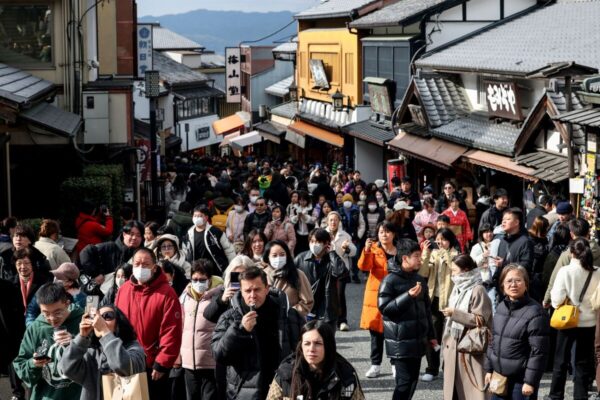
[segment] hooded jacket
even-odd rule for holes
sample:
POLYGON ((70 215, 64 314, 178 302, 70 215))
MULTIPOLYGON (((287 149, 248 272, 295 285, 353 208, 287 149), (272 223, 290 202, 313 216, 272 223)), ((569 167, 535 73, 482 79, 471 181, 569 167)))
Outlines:
MULTIPOLYGON (((17 356, 13 362, 14 370, 19 377, 31 390, 31 400, 79 399, 81 391, 81 386, 63 376, 62 372, 59 368, 59 362, 67 348, 56 344, 53 339, 54 329, 41 314, 26 330, 17 356), (32 359, 34 352, 46 341, 48 348, 47 354, 52 360, 42 368, 38 368, 33 365, 32 359)), ((69 308, 70 314, 62 325, 66 327, 69 333, 74 336, 79 332, 79 326, 84 311, 74 303, 69 308)))
POLYGON ((548 315, 541 305, 530 298, 527 294, 522 298, 513 302, 507 296, 498 304, 493 320, 493 334, 492 341, 488 346, 485 364, 485 371, 490 372, 495 371, 510 378, 514 381, 527 383, 535 388, 539 388, 539 384, 544 372, 548 355, 550 326, 548 315))
POLYGON ((117 293, 115 304, 127 317, 132 325, 145 352, 147 368, 151 368, 160 372, 168 372, 178 357, 180 351, 182 335, 182 329, 181 306, 174 290, 170 287, 164 274, 161 269, 157 267, 156 271, 148 283, 139 284, 133 276, 121 286, 117 293))
MULTIPOLYGON (((254 332, 247 332, 241 324, 242 319, 248 310, 239 291, 231 300, 231 308, 220 317, 213 335, 211 345, 216 362, 227 367, 227 386, 226 390, 228 399, 249 400, 263 400, 268 393, 262 393, 261 386, 264 387, 264 380, 267 379, 269 384, 276 371, 265 371, 261 369, 261 357, 266 349, 262 349, 263 353, 261 355, 258 336, 254 332)), ((272 348, 267 350, 277 352, 277 358, 280 362, 295 350, 303 320, 295 310, 290 308, 285 294, 277 290, 271 290, 268 295, 268 299, 276 304, 278 310, 276 315, 278 330, 278 343, 273 343, 272 348)))
POLYGON ((427 283, 423 277, 416 272, 407 272, 403 270, 394 263, 388 266, 388 274, 381 283, 378 295, 378 307, 383 317, 383 330, 387 355, 392 359, 413 358, 421 358, 424 354, 430 340, 435 338, 431 314, 431 304, 428 292, 427 283), (415 298, 411 297, 407 292, 418 283, 422 285, 421 293, 415 298))
POLYGON ((212 354, 211 341, 216 324, 207 320, 203 315, 206 308, 212 300, 214 296, 222 295, 222 279, 214 275, 211 279, 210 289, 203 294, 201 298, 197 299, 190 293, 192 289, 190 284, 180 297, 180 301, 183 315, 183 335, 181 349, 181 364, 183 368, 191 370, 202 369, 215 369, 215 361, 212 354))
POLYGON ((77 230, 77 235, 78 241, 75 247, 75 252, 78 253, 82 250, 89 244, 98 244, 110 238, 113 231, 113 220, 112 216, 107 216, 105 225, 100 224, 97 218, 91 215, 81 212, 80 212, 75 221, 75 227, 77 230))
POLYGON ((159 259, 171 262, 182 269, 185 273, 186 278, 190 280, 191 272, 191 264, 186 260, 185 253, 181 250, 180 246, 180 242, 178 237, 172 234, 164 234, 156 239, 156 246, 154 251, 159 259), (161 255, 160 247, 165 240, 169 240, 175 244, 175 253, 172 257, 168 258, 161 255))

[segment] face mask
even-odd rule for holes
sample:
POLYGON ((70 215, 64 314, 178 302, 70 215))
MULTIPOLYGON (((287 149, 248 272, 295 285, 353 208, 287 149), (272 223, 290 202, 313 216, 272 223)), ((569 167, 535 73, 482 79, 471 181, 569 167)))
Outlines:
POLYGON ((312 244, 312 243, 308 246, 310 247, 310 251, 314 254, 312 255, 318 256, 322 251, 324 247, 323 244, 319 243, 312 244))
POLYGON ((352 206, 352 202, 350 201, 344 201, 343 206, 346 208, 351 208, 352 206))
POLYGON ((173 281, 169 281, 168 283, 170 287, 171 286, 172 288, 173 284, 173 281))
POLYGON ((359 197, 361 201, 365 201, 367 197, 366 195, 361 194, 359 197))
POLYGON ((206 222, 204 218, 205 217, 193 217, 193 221, 194 225, 199 227, 200 226, 204 226, 206 222))
POLYGON ((151 269, 144 268, 140 267, 133 267, 133 275, 137 281, 141 284, 145 283, 151 278, 152 274, 152 273, 151 269))
POLYGON ((258 196, 250 196, 250 202, 253 204, 255 204, 258 198, 258 196))
POLYGON ((208 289, 209 283, 208 279, 207 281, 201 282, 202 281, 192 282, 192 288, 195 292, 199 293, 203 293, 204 292, 208 289))
POLYGON ((276 269, 279 269, 284 267, 287 261, 287 258, 284 256, 279 256, 275 257, 270 257, 269 260, 271 266, 276 269))
POLYGON ((368 205, 369 210, 372 212, 373 212, 377 209, 377 205, 373 204, 369 204, 371 205, 368 205))
POLYGON ((121 278, 116 281, 116 283, 118 288, 119 288, 125 283, 126 279, 125 278, 121 278))
POLYGON ((234 207, 236 212, 241 213, 243 212, 243 206, 239 205, 235 205, 234 207))

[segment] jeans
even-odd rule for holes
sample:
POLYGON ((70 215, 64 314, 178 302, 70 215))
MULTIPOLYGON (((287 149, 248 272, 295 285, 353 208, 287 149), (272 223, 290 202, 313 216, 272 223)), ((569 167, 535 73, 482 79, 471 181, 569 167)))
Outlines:
POLYGON ((523 396, 522 391, 523 383, 511 382, 510 379, 507 383, 508 385, 507 396, 500 396, 493 394, 491 399, 494 400, 537 400, 537 387, 531 396, 523 396))
POLYGON ((370 329, 371 347, 371 352, 370 354, 371 364, 374 365, 380 366, 382 362, 383 357, 384 343, 384 335, 381 333, 371 330, 370 329))
MULTIPOLYGON (((441 344, 444 325, 444 316, 439 309, 439 297, 433 297, 431 304, 431 310, 435 337, 440 345, 441 344)), ((426 357, 428 365, 425 372, 434 376, 438 376, 440 365, 440 351, 435 351, 431 346, 427 346, 426 353, 426 357)))
POLYGON ((589 327, 585 328, 576 328, 557 331, 557 339, 555 356, 552 379, 549 396, 552 400, 560 400, 564 399, 564 390, 567 377, 567 367, 571 360, 571 350, 575 342, 574 383, 574 387, 573 396, 574 400, 579 400, 588 399, 588 394, 587 389, 594 376, 595 371, 594 364, 594 351, 595 327, 589 327))
POLYGON ((193 370, 185 369, 185 383, 187 396, 187 400, 201 399, 204 400, 215 400, 218 398, 215 374, 215 370, 211 369, 203 369, 193 370))
POLYGON ((395 381, 396 385, 393 395, 392 400, 408 400, 412 399, 418 381, 421 361, 421 358, 404 358, 400 359, 392 359, 391 362, 394 365, 396 373, 395 381))

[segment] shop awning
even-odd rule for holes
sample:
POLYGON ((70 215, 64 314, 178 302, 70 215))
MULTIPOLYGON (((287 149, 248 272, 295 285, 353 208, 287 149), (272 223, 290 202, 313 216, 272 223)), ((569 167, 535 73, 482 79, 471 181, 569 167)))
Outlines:
POLYGON ((275 143, 280 144, 282 139, 286 133, 286 127, 278 123, 270 121, 264 121, 266 122, 256 125, 256 129, 259 131, 261 136, 267 140, 271 141, 275 143))
MULTIPOLYGON (((534 169, 534 176, 542 180, 553 182, 559 182, 568 179, 569 175, 569 168, 568 159, 566 155, 555 153, 545 150, 539 150, 534 152, 518 156, 515 160, 516 163, 534 169)), ((578 166, 574 166, 577 173, 578 171, 578 166)))
POLYGON ((251 131, 251 132, 244 134, 230 140, 231 147, 240 150, 246 147, 253 145, 262 141, 262 137, 258 131, 251 131))
POLYGON ((553 117, 553 119, 563 122, 567 122, 575 124, 582 126, 600 128, 600 107, 594 107, 590 106, 588 107, 564 113, 557 116, 553 117))
POLYGON ((212 125, 215 134, 220 135, 237 131, 242 129, 251 118, 249 113, 243 112, 238 112, 235 114, 213 122, 212 125))
POLYGON ((461 157, 467 150, 467 148, 459 145, 443 141, 439 139, 433 138, 428 139, 406 133, 401 131, 395 138, 388 142, 388 147, 395 149, 412 157, 420 159, 424 161, 445 169, 449 169, 455 161, 461 157))
POLYGON ((326 130, 307 123, 302 121, 296 121, 288 127, 288 128, 297 133, 310 136, 314 138, 332 145, 339 147, 343 147, 344 143, 344 138, 336 134, 326 130))
POLYGON ((52 132, 63 136, 72 137, 77 134, 82 124, 82 120, 80 115, 63 110, 45 102, 41 102, 19 114, 21 118, 35 125, 37 125, 52 132))
POLYGON ((233 133, 228 134, 225 136, 224 137, 222 141, 219 145, 219 147, 224 147, 230 145, 230 142, 231 140, 240 136, 240 132, 238 131, 233 133))
POLYGON ((537 181, 538 179, 535 175, 535 170, 531 168, 519 165, 508 157, 480 150, 471 150, 464 154, 463 158, 466 162, 499 171, 532 181, 537 181))
POLYGON ((288 129, 286 132, 285 139, 289 142, 303 149, 305 148, 305 139, 304 135, 288 129))

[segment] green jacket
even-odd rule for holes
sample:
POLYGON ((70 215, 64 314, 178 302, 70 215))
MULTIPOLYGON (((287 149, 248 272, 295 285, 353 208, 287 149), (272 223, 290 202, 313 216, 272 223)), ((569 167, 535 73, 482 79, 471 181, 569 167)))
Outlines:
MULTIPOLYGON (((28 326, 20 346, 19 353, 13 362, 15 370, 20 379, 32 390, 30 400, 79 400, 81 392, 81 386, 62 376, 58 369, 58 362, 66 348, 54 344, 53 337, 54 332, 53 328, 41 313, 32 324, 28 326), (36 368, 33 363, 33 354, 45 339, 49 347, 48 354, 53 360, 42 368, 36 368)), ((75 337, 79 332, 79 326, 84 311, 77 304, 71 304, 70 313, 63 325, 75 337)))

